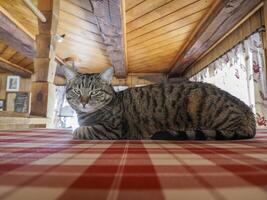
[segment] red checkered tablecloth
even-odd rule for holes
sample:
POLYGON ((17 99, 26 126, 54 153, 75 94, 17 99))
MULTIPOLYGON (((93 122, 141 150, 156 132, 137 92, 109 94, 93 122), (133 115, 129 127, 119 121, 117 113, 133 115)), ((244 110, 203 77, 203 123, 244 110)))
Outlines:
POLYGON ((207 200, 211 199, 220 200, 267 200, 267 130, 259 130, 257 136, 253 140, 231 141, 78 141, 72 140, 71 131, 65 130, 38 129, 30 130, 8 131, 0 131, 0 199, 31 200, 48 200, 53 199, 68 200, 75 200, 84 199, 88 200, 109 199, 133 200, 151 199, 155 200, 168 199, 183 200, 190 199, 207 200))

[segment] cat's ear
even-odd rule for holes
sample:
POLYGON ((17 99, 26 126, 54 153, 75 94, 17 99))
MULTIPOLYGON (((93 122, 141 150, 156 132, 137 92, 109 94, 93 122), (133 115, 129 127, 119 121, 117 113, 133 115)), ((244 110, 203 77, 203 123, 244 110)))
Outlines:
POLYGON ((69 80, 70 80, 74 78, 77 74, 78 73, 74 70, 66 66, 64 68, 64 75, 68 81, 69 80))
POLYGON ((58 64, 57 68, 57 72, 56 73, 61 75, 65 77, 67 80, 71 80, 72 79, 77 75, 77 71, 76 71, 70 67, 67 66, 63 64, 58 64))
POLYGON ((108 68, 104 71, 102 73, 101 72, 99 76, 101 80, 110 84, 112 81, 113 76, 114 72, 114 71, 113 67, 110 67, 108 68))
POLYGON ((79 59, 74 57, 67 57, 63 59, 62 58, 62 62, 58 63, 57 68, 57 74, 59 74, 63 76, 68 80, 70 80, 74 78, 78 73, 77 72, 77 67, 75 66, 75 62, 79 61, 79 59))

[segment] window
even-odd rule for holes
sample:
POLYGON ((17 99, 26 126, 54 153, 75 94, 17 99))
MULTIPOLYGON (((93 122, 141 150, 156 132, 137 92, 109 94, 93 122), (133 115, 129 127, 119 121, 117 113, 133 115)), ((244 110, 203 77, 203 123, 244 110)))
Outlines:
POLYGON ((204 69, 190 79, 190 80, 195 81, 201 81, 211 83, 237 97, 251 107, 256 116, 257 122, 258 127, 267 127, 267 108, 266 75, 265 69, 264 52, 263 45, 261 37, 259 33, 255 33, 233 48, 228 52, 209 65, 204 69))

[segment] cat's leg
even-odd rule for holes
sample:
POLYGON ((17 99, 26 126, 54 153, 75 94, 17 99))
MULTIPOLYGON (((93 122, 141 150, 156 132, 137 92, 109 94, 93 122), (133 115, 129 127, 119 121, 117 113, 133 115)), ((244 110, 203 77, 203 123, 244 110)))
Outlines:
POLYGON ((251 138, 256 134, 250 133, 245 132, 247 131, 242 131, 242 129, 238 130, 196 130, 176 131, 163 131, 157 132, 151 136, 151 139, 156 140, 228 140, 243 139, 247 139, 251 138))
POLYGON ((167 130, 165 131, 161 131, 154 133, 151 137, 152 140, 187 140, 188 138, 188 136, 187 136, 185 131, 179 131, 167 130))
POLYGON ((255 133, 256 132, 247 132, 246 130, 238 129, 234 130, 228 129, 225 130, 198 130, 190 131, 190 133, 187 132, 186 135, 187 133, 188 138, 198 140, 228 140, 245 139, 249 139, 254 137, 255 133))
POLYGON ((119 129, 115 129, 108 126, 99 125, 96 125, 92 126, 82 126, 74 130, 73 134, 73 138, 75 139, 94 140, 113 140, 120 139, 120 133, 119 129))

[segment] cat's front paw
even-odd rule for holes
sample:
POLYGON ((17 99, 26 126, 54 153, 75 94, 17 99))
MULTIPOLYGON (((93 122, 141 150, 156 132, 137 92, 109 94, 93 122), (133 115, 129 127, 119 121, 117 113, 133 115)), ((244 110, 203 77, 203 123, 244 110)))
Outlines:
POLYGON ((85 126, 81 126, 74 130, 73 135, 73 139, 90 139, 89 136, 90 132, 89 134, 89 127, 85 126))

